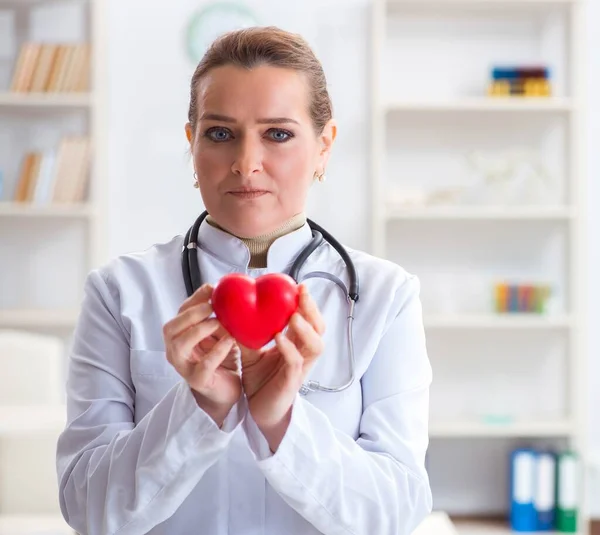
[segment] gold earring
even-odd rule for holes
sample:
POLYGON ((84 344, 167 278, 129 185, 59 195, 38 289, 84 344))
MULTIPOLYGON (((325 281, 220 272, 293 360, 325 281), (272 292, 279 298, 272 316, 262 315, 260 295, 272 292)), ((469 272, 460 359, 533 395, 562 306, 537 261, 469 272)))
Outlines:
POLYGON ((194 173, 194 182, 193 187, 197 189, 199 188, 198 178, 197 177, 197 173, 194 173))
POLYGON ((319 174, 315 172, 314 178, 320 182, 324 182, 325 180, 325 172, 319 174))

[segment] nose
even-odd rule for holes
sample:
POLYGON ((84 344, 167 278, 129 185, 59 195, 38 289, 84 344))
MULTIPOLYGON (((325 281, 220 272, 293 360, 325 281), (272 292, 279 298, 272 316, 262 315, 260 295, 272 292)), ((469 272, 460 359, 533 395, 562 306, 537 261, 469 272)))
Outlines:
POLYGON ((232 167, 232 172, 244 178, 248 178, 255 174, 262 172, 263 168, 262 162, 263 158, 263 150, 261 142, 254 139, 250 136, 245 136, 238 145, 238 149, 232 167))

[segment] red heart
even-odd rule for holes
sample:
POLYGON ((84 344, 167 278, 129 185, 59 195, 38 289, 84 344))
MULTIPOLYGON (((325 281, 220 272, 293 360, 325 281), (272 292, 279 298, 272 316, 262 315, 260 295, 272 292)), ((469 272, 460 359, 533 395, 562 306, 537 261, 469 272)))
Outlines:
POLYGON ((222 277, 214 289, 211 301, 216 316, 225 329, 243 346, 253 349, 259 349, 272 340, 276 334, 285 328, 299 304, 299 289, 295 281, 287 275, 278 273, 272 273, 254 279, 248 276, 240 274, 232 274, 222 277))

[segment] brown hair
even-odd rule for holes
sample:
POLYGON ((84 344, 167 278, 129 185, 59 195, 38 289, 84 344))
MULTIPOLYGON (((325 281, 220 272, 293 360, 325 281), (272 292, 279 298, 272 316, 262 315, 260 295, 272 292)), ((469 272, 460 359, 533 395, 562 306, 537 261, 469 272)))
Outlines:
POLYGON ((248 28, 227 33, 216 39, 209 48, 196 68, 191 81, 191 92, 188 118, 193 131, 195 131, 197 116, 197 91, 200 80, 211 69, 226 65, 233 65, 248 69, 262 65, 267 65, 295 70, 306 75, 311 94, 310 113, 315 131, 320 134, 332 115, 332 104, 327 89, 326 78, 321 64, 308 44, 301 36, 287 32, 276 27, 269 26, 248 28))

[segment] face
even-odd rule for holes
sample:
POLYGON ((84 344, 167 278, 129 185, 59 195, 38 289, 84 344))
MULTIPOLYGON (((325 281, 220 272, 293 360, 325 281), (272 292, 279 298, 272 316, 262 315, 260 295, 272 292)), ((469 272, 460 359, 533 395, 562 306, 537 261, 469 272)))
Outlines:
POLYGON ((210 70, 198 85, 198 96, 197 122, 194 131, 186 124, 186 132, 190 144, 203 202, 207 210, 220 226, 241 237, 252 237, 271 232, 295 215, 304 211, 309 189, 314 181, 314 176, 324 172, 336 133, 336 125, 331 120, 320 135, 316 133, 309 114, 309 86, 303 74, 295 71, 269 66, 262 66, 249 70, 233 66, 224 66, 210 70))

